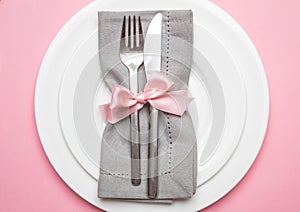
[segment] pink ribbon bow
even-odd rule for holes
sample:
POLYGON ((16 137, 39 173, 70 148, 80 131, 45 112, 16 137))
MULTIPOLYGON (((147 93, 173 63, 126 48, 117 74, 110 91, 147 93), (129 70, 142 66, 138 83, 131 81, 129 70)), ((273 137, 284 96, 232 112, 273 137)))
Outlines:
POLYGON ((146 83, 144 91, 135 95, 131 91, 124 87, 120 85, 115 86, 112 92, 111 103, 105 104, 99 106, 103 116, 105 120, 113 124, 119 121, 133 113, 139 110, 148 102, 155 108, 162 111, 180 116, 186 111, 188 106, 192 99, 188 94, 187 90, 168 91, 174 87, 174 82, 164 74, 160 72, 154 72, 151 79, 146 83))

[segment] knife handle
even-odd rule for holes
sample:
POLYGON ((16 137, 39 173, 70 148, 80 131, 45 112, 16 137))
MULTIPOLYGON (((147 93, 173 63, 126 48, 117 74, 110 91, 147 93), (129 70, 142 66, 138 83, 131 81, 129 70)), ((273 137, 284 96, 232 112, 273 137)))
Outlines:
POLYGON ((134 186, 140 185, 141 181, 140 170, 140 151, 139 132, 139 122, 138 111, 137 111, 130 116, 131 128, 130 127, 131 131, 131 181, 134 186))
POLYGON ((158 182, 158 142, 157 144, 158 136, 158 110, 151 106, 150 107, 150 124, 149 141, 148 162, 148 196, 151 200, 152 199, 156 198, 157 194, 158 182))

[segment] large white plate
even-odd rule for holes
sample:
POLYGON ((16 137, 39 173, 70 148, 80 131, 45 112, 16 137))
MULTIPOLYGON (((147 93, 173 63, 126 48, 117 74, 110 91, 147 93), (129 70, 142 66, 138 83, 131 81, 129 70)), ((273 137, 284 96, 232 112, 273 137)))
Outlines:
MULTIPOLYGON (((189 90, 194 98, 194 102, 189 109, 197 132, 199 164, 198 185, 202 184, 219 171, 229 158, 238 144, 244 124, 246 112, 246 100, 243 81, 238 70, 238 67, 232 57, 220 43, 216 38, 200 25, 195 24, 195 46, 189 90)), ((107 97, 105 102, 110 101, 110 95, 105 85, 101 79, 101 71, 99 58, 98 41, 98 32, 96 27, 91 35, 78 49, 71 59, 67 67, 61 84, 59 109, 62 127, 68 145, 75 157, 86 171, 96 180, 99 175, 100 147, 101 138, 105 125, 101 117, 98 105, 107 97)), ((79 24, 78 28, 82 28, 79 24)))
POLYGON ((178 211, 184 210, 193 211, 201 209, 214 202, 231 190, 245 174, 254 160, 261 146, 267 125, 269 104, 267 83, 262 64, 256 51, 250 40, 237 24, 226 14, 220 9, 208 1, 161 1, 155 0, 149 1, 106 1, 98 0, 89 5, 71 19, 58 34, 52 43, 43 61, 36 86, 35 103, 36 120, 39 133, 43 146, 51 162, 58 173, 71 188, 81 196, 93 204, 106 210, 113 211, 126 210, 163 211, 167 210, 178 211), (76 160, 69 149, 61 130, 58 111, 58 100, 60 84, 63 73, 71 57, 94 28, 96 23, 89 20, 96 20, 96 11, 106 9, 116 10, 121 9, 141 9, 176 8, 193 8, 195 20, 200 23, 211 33, 215 35, 231 54, 235 60, 244 79, 247 96, 247 109, 246 120, 243 133, 239 144, 224 167, 198 189, 196 194, 192 199, 185 201, 177 201, 170 205, 139 204, 130 202, 103 201, 96 198, 97 182, 81 166, 76 160), (76 30, 78 25, 83 26, 80 31, 76 30))

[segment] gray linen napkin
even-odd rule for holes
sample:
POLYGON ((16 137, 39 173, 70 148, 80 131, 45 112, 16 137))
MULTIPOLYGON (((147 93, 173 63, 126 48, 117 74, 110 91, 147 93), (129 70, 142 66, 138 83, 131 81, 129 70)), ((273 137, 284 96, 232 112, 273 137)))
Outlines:
MULTIPOLYGON (((125 66, 121 62, 119 56, 119 44, 121 32, 123 16, 134 15, 141 17, 144 34, 146 32, 151 20, 157 12, 161 12, 163 16, 162 59, 162 72, 166 73, 175 83, 174 90, 183 89, 187 88, 192 60, 193 28, 193 20, 192 11, 188 10, 174 10, 170 11, 149 11, 115 12, 107 11, 98 13, 99 23, 99 45, 101 68, 103 79, 111 91, 118 83, 128 88, 128 72, 125 66)), ((182 199, 191 197, 196 192, 197 158, 197 151, 196 138, 191 118, 188 111, 181 117, 160 112, 159 116, 158 165, 159 174, 158 179, 158 189, 157 200, 182 199)), ((138 187, 131 184, 130 139, 130 122, 128 117, 115 124, 108 123, 104 131, 101 147, 100 171, 98 187, 98 196, 101 198, 110 198, 148 200, 147 190, 148 152, 148 143, 149 109, 146 104, 139 112, 140 123, 141 163, 141 183, 138 187)), ((143 65, 139 70, 139 84, 142 91, 146 80, 143 65)))

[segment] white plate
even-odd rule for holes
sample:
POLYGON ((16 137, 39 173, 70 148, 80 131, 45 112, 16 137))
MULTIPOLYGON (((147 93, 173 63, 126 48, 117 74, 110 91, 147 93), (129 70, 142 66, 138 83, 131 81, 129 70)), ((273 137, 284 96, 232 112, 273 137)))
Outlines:
POLYGON ((49 48, 43 61, 36 86, 35 103, 36 120, 39 133, 43 146, 51 162, 58 173, 72 189, 88 201, 97 206, 110 211, 128 210, 161 211, 169 210, 174 211, 193 211, 201 209, 216 201, 232 189, 245 174, 254 160, 261 146, 267 125, 269 104, 267 83, 262 64, 256 51, 250 40, 237 24, 224 12, 209 1, 162 1, 154 0, 150 2, 142 0, 138 1, 107 1, 99 0, 92 3, 72 18, 57 35, 49 48), (192 199, 185 201, 177 201, 170 205, 139 204, 130 202, 117 201, 104 201, 97 198, 97 183, 80 165, 69 150, 61 131, 58 110, 58 98, 61 79, 68 62, 77 49, 90 34, 95 27, 96 22, 90 20, 97 20, 96 11, 106 9, 125 9, 129 10, 143 8, 151 9, 164 8, 192 8, 194 12, 194 19, 205 27, 211 33, 215 35, 232 55, 239 67, 240 72, 245 80, 245 86, 247 94, 247 109, 246 120, 243 133, 238 146, 224 167, 198 189, 196 194, 192 199), (76 29, 78 25, 82 26, 81 30, 76 29))
MULTIPOLYGON (((202 184, 219 171, 229 158, 238 144, 244 124, 246 112, 246 100, 243 82, 237 66, 232 57, 220 43, 216 38, 200 25, 195 24, 195 48, 189 90, 195 99, 189 109, 197 132, 199 164, 198 185, 202 184)), ((101 117, 99 109, 99 104, 110 101, 110 93, 101 79, 101 72, 98 47, 98 31, 96 27, 91 35, 83 43, 72 57, 65 71, 61 86, 59 107, 62 127, 68 145, 75 157, 86 171, 96 180, 99 175, 100 147, 101 138, 105 125, 101 117)), ((79 24, 78 28, 82 28, 79 24)))

